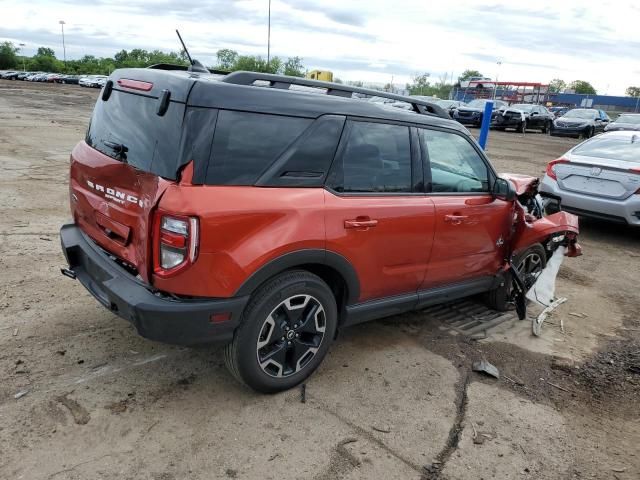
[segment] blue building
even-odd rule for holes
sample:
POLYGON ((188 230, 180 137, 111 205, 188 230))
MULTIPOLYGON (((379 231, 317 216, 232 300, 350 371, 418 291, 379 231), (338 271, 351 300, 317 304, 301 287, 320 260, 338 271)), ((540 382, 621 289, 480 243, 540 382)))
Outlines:
POLYGON ((553 103, 554 106, 566 106, 577 107, 598 108, 606 111, 627 112, 640 112, 640 97, 634 97, 599 95, 574 94, 569 93, 548 94, 548 101, 553 103))

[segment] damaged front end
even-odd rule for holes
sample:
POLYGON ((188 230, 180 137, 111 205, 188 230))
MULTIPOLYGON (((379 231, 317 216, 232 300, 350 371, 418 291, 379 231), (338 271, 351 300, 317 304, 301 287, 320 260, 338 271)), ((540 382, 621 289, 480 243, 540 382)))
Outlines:
POLYGON ((512 284, 510 301, 514 303, 520 320, 526 318, 527 299, 535 302, 544 308, 543 312, 533 320, 533 333, 539 335, 542 323, 551 311, 567 299, 555 299, 555 280, 564 257, 577 257, 583 253, 578 241, 579 225, 577 216, 564 212, 560 212, 549 215, 545 214, 542 198, 538 192, 539 178, 515 174, 503 174, 502 177, 511 182, 515 188, 517 199, 514 204, 512 230, 505 270, 511 273, 512 284), (515 264, 521 253, 538 244, 544 248, 546 268, 534 274, 525 271, 522 265, 515 264))

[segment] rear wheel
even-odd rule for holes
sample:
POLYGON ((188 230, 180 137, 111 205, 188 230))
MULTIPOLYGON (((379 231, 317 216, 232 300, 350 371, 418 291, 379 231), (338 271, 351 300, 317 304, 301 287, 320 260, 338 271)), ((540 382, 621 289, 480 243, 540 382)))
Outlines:
POLYGON ((225 349, 225 361, 229 370, 239 381, 260 392, 271 393, 291 388, 308 378, 319 365, 326 354, 334 337, 337 326, 337 309, 334 296, 327 284, 315 275, 305 271, 291 271, 279 275, 262 286, 255 292, 243 314, 243 319, 235 334, 232 342, 225 349))
MULTIPOLYGON (((534 283, 538 276, 546 266, 546 253, 544 247, 540 244, 534 244, 518 254, 513 261, 513 265, 517 269, 525 284, 527 291, 534 283)), ((490 307, 500 311, 508 310, 511 305, 511 295, 512 293, 511 274, 506 274, 504 283, 497 288, 488 292, 487 297, 487 302, 490 307)))

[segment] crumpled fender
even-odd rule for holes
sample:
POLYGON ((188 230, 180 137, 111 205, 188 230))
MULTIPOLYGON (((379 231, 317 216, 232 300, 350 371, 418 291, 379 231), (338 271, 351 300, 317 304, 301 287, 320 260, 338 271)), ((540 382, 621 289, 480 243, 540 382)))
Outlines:
POLYGON ((558 212, 533 221, 521 208, 516 210, 517 222, 516 231, 512 243, 512 252, 517 252, 524 249, 533 244, 542 242, 555 233, 567 233, 571 240, 568 247, 567 256, 579 256, 581 253, 581 247, 577 244, 576 239, 579 232, 579 224, 577 216, 566 212, 558 212))
POLYGON ((527 175, 511 173, 501 173, 500 177, 512 182, 515 188, 516 192, 518 196, 536 191, 538 186, 540 182, 539 178, 527 175))

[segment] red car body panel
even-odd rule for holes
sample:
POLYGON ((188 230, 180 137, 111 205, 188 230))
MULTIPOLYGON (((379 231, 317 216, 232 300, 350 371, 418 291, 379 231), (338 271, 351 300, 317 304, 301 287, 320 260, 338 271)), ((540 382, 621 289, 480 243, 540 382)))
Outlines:
POLYGON ((512 208, 512 203, 496 199, 489 195, 474 196, 444 195, 435 195, 430 197, 435 205, 436 213, 435 237, 433 250, 426 277, 420 289, 425 289, 457 282, 476 277, 495 274, 503 263, 506 241, 509 235, 510 226, 509 213, 512 208))
POLYGON ((271 260, 290 252, 307 249, 325 249, 324 204, 323 189, 295 188, 264 188, 233 186, 192 186, 172 184, 165 192, 158 206, 161 210, 184 216, 197 216, 200 224, 200 242, 198 258, 194 264, 175 277, 163 278, 153 275, 153 283, 156 288, 177 294, 208 297, 231 297, 249 276, 271 260))
POLYGON ((141 277, 146 281, 150 280, 151 265, 150 260, 152 211, 165 190, 172 183, 155 175, 141 171, 101 153, 92 148, 83 141, 77 144, 71 155, 70 182, 69 181, 71 213, 76 224, 100 246, 136 268, 141 277))
POLYGON ((519 196, 530 192, 537 187, 539 183, 539 178, 527 175, 510 173, 501 173, 500 177, 511 181, 515 188, 517 196, 519 196))
POLYGON ((431 197, 417 195, 397 196, 339 196, 324 190, 326 233, 326 249, 342 255, 349 260, 358 274, 360 281, 360 301, 406 293, 415 292, 423 282, 432 249, 435 226, 435 209, 431 197), (374 222, 373 226, 359 228, 348 223, 353 221, 374 222))
MULTIPOLYGON (((513 252, 518 252, 535 243, 539 243, 545 240, 552 235, 558 233, 567 233, 575 235, 579 234, 578 217, 572 214, 565 212, 558 212, 553 214, 531 222, 524 221, 519 223, 516 234, 512 243, 512 248, 513 252)), ((568 256, 578 256, 581 252, 579 245, 574 244, 573 249, 570 244, 568 256)))

